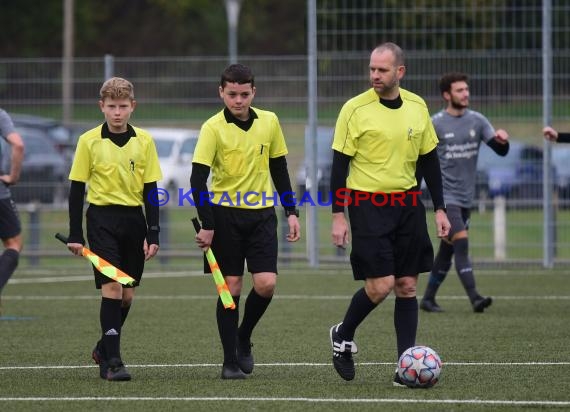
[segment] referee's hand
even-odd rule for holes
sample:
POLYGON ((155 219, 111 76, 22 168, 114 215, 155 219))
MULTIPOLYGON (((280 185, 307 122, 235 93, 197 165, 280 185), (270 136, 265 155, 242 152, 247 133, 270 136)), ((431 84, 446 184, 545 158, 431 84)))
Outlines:
POLYGON ((345 216, 343 212, 339 212, 337 213, 333 213, 332 230, 332 240, 334 245, 343 249, 348 245, 349 241, 349 233, 348 224, 346 220, 345 216))
POLYGON ((451 226, 445 211, 439 208, 435 213, 435 219, 437 231, 438 238, 443 238, 448 237, 451 226))

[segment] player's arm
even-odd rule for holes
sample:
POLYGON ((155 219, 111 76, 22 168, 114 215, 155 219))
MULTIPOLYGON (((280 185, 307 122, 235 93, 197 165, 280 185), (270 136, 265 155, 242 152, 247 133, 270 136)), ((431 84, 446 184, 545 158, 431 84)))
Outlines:
POLYGON ((331 169, 330 188, 332 196, 332 214, 333 218, 332 227, 332 239, 335 246, 343 248, 348 244, 348 225, 344 213, 344 207, 345 200, 340 197, 342 189, 346 189, 346 180, 348 173, 351 157, 334 149, 333 152, 333 160, 331 169))
POLYGON ((300 226, 297 218, 298 212, 295 205, 294 196, 291 185, 285 156, 279 156, 274 158, 269 158, 269 169, 275 188, 279 195, 288 218, 289 232, 287 236, 287 240, 292 241, 297 241, 300 237, 300 226))
POLYGON ((83 219, 83 209, 86 183, 81 181, 71 180, 71 182, 68 202, 69 224, 69 235, 67 241, 68 247, 75 255, 80 255, 82 249, 85 244, 82 221, 83 219))
POLYGON ((196 242, 201 249, 205 250, 210 247, 214 234, 215 225, 213 213, 209 200, 209 196, 204 196, 208 194, 207 181, 210 172, 210 167, 200 163, 192 162, 192 170, 190 178, 190 185, 194 202, 197 209, 198 215, 202 225, 201 229, 196 236, 196 242))
POLYGON ((447 218, 445 204, 443 196, 443 190, 441 172, 437 148, 434 148, 433 150, 424 155, 419 155, 416 167, 420 169, 431 195, 434 208, 437 232, 438 237, 442 238, 448 235, 450 228, 450 224, 447 218))
POLYGON ((22 139, 19 133, 15 132, 10 132, 6 137, 7 142, 11 145, 11 163, 10 174, 1 176, 1 180, 8 185, 12 185, 16 183, 19 179, 21 170, 21 166, 23 161, 24 155, 24 144, 22 139))
POLYGON ((501 143, 495 139, 491 139, 486 143, 497 155, 502 156, 506 156, 508 153, 510 146, 508 141, 501 143))
POLYGON ((145 256, 145 261, 151 259, 157 254, 159 247, 159 233, 160 229, 159 224, 159 209, 158 200, 157 181, 145 183, 143 187, 143 199, 145 210, 145 215, 147 226, 147 233, 143 248, 145 256))
POLYGON ((547 140, 562 143, 570 143, 570 133, 562 133, 549 126, 545 127, 544 126, 543 132, 544 138, 547 140))
POLYGON ((441 172, 438 153, 436 148, 424 155, 419 155, 417 163, 416 170, 421 172, 416 174, 416 178, 420 174, 422 175, 430 192, 433 204, 434 211, 441 210, 439 209, 445 210, 445 204, 443 196, 443 190, 441 172))
POLYGON ((143 199, 145 210, 146 221, 148 229, 146 238, 148 245, 159 245, 159 207, 157 185, 157 181, 153 182, 144 183, 143 192, 143 199))

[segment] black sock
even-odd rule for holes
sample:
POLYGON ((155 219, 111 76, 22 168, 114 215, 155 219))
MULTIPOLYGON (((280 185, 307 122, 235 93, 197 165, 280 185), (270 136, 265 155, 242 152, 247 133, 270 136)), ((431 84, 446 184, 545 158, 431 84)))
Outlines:
POLYGON ((416 297, 404 298, 396 297, 394 311, 394 325, 396 333, 398 355, 398 359, 405 350, 415 345, 418 322, 418 303, 416 297))
POLYGON ((12 275, 16 268, 18 264, 19 257, 19 253, 16 249, 7 248, 0 257, 0 292, 12 275))
POLYGON ((273 297, 266 298, 261 296, 252 288, 245 302, 244 313, 242 321, 238 331, 238 337, 247 343, 250 339, 254 328, 265 312, 273 297))
POLYGON ((349 341, 353 340, 356 329, 366 317, 377 305, 371 301, 366 293, 364 288, 360 288, 353 296, 348 308, 341 326, 339 327, 338 334, 344 340, 349 341))
POLYGON ((122 300, 103 297, 101 302, 100 315, 100 320, 102 332, 102 340, 103 346, 107 360, 113 358, 121 359, 120 348, 121 318, 121 306, 122 300))
MULTIPOLYGON (((129 306, 121 306, 121 329, 124 324, 130 310, 131 306, 132 305, 127 305, 129 306)), ((104 334, 103 333, 100 339, 97 343, 97 346, 101 352, 102 350, 104 354, 105 353, 102 344, 104 336, 104 334)))
POLYGON ((453 246, 446 242, 442 241, 441 240, 438 252, 434 261, 431 273, 424 294, 423 299, 428 300, 434 300, 440 285, 444 281, 451 266, 451 258, 453 254, 453 246))
POLYGON ((121 306, 121 326, 123 326, 129 313, 131 306, 132 305, 127 305, 129 306, 121 306))
POLYGON ((458 275, 463 286, 472 304, 477 298, 481 298, 476 289, 475 280, 471 262, 468 255, 468 238, 461 238, 454 241, 455 257, 455 264, 458 275))
POLYGON ((228 309, 224 308, 223 303, 219 297, 217 301, 216 314, 218 330, 224 353, 224 364, 237 363, 236 349, 237 341, 237 333, 239 317, 239 296, 232 296, 236 306, 236 309, 228 309))

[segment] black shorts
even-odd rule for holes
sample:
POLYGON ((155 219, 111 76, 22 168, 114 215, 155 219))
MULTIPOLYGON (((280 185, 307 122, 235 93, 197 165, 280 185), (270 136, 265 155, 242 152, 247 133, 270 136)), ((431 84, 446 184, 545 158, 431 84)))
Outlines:
MULTIPOLYGON (((147 230, 145 218, 141 207, 114 206, 102 206, 90 205, 86 214, 88 244, 91 251, 134 278, 137 282, 132 286, 122 286, 127 287, 138 286, 142 276, 145 260, 143 247, 147 230)), ((100 289, 102 284, 114 281, 93 267, 96 288, 100 289)))
POLYGON ((0 199, 0 239, 4 240, 9 239, 15 237, 21 233, 21 224, 18 212, 14 201, 10 197, 5 199, 0 199))
POLYGON ((392 275, 399 277, 414 275, 431 270, 433 263, 433 249, 427 228, 425 208, 418 198, 414 204, 412 196, 406 196, 404 206, 399 204, 382 206, 374 205, 371 200, 360 201, 358 207, 353 203, 348 206, 352 237, 352 248, 350 259, 355 280, 361 280, 392 275))
POLYGON ((448 239, 451 240, 453 236, 459 232, 469 229, 470 217, 470 209, 461 207, 456 205, 447 205, 447 216, 451 226, 451 228, 449 232, 448 239))
MULTIPOLYGON (((244 261, 250 273, 270 272, 277 273, 277 255, 278 251, 277 228, 277 219, 274 208, 252 209, 245 209, 213 205, 212 208, 214 216, 215 226, 214 236, 211 248, 215 256, 223 275, 244 276, 244 261)), ((204 269, 207 274, 211 272, 207 261, 204 257, 204 269)))

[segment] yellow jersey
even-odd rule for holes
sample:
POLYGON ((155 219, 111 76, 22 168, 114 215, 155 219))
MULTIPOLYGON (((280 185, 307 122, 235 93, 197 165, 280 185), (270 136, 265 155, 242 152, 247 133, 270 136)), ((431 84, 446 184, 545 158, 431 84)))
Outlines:
POLYGON ((132 136, 125 145, 121 147, 112 142, 110 138, 103 138, 103 124, 86 132, 79 138, 71 170, 68 179, 87 183, 87 201, 92 204, 102 206, 110 205, 139 206, 144 205, 143 192, 144 184, 161 180, 162 176, 157 153, 154 142, 150 134, 142 129, 128 125, 128 130, 132 136))
POLYGON ((211 167, 212 181, 210 191, 211 196, 210 202, 217 205, 242 208, 257 209, 275 206, 278 195, 273 189, 269 168, 269 159, 283 156, 288 153, 283 133, 276 114, 269 111, 251 108, 254 117, 252 125, 248 130, 244 130, 231 121, 227 119, 223 109, 203 123, 193 157, 192 161, 211 167))
POLYGON ((401 108, 391 109, 381 104, 378 94, 373 88, 347 101, 342 108, 336 123, 332 148, 351 157, 349 172, 347 179, 347 188, 360 191, 389 193, 408 190, 416 186, 415 172, 418 156, 428 153, 436 148, 438 141, 425 101, 415 94, 400 88, 400 95, 403 102, 401 108))

